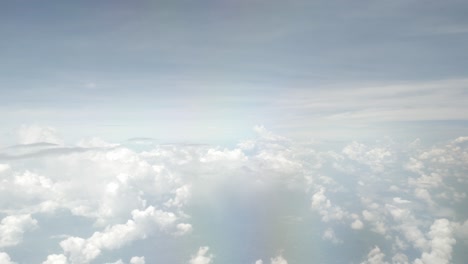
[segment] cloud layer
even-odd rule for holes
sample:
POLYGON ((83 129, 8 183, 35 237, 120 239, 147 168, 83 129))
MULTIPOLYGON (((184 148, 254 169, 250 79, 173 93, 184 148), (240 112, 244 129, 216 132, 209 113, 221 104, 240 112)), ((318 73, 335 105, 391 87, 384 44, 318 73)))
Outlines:
POLYGON ((207 145, 171 144, 152 145, 138 149, 130 145, 109 143, 99 139, 81 140, 74 146, 31 143, 3 149, 3 156, 16 155, 15 159, 4 158, 0 167, 1 183, 0 212, 3 216, 0 225, 0 247, 4 263, 15 261, 22 263, 21 254, 24 242, 34 253, 33 260, 43 263, 124 263, 125 259, 132 263, 152 262, 162 258, 167 261, 203 264, 236 261, 263 263, 265 259, 277 263, 330 260, 331 255, 314 253, 314 245, 340 253, 344 260, 366 263, 449 263, 464 257, 458 246, 466 245, 468 238, 465 231, 467 224, 466 198, 468 153, 466 136, 434 145, 425 145, 419 140, 406 144, 385 140, 373 143, 351 142, 338 147, 325 142, 300 143, 273 133, 258 125, 254 129, 256 137, 241 141, 233 148, 207 145), (141 241, 156 244, 161 251, 166 244, 171 250, 152 254, 137 247, 141 241), (35 243, 36 235, 50 241, 45 247, 35 243), (299 252, 298 248, 311 251, 315 256, 299 252), (185 253, 174 256, 173 249, 185 253), (50 226, 44 219, 56 224, 50 226))

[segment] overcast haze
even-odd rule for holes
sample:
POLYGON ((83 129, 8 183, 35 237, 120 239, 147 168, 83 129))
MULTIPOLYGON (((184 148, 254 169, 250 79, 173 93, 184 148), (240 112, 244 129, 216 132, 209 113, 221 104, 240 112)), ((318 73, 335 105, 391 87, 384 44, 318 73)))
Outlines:
POLYGON ((84 264, 89 263, 185 263, 196 264, 223 263, 414 263, 461 263, 468 258, 468 177, 468 3, 464 1, 360 1, 251 0, 149 1, 58 1, 6 0, 0 2, 0 216, 0 263, 84 264))

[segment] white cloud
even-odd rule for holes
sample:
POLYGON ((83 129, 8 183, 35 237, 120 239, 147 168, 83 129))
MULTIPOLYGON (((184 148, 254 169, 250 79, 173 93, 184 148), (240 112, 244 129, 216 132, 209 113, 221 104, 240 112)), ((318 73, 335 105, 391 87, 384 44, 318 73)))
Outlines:
MULTIPOLYGON (((281 254, 277 256, 270 259, 270 264, 288 264, 287 260, 281 255, 281 254)), ((262 264, 264 263, 263 260, 260 259, 254 262, 256 263, 253 264, 262 264)))
POLYGON ((135 256, 130 259, 130 264, 145 264, 145 257, 141 257, 135 256))
MULTIPOLYGON (((426 188, 431 188, 431 189, 440 187, 443 183, 443 179, 440 174, 436 173, 432 173, 428 175, 423 173, 421 176, 415 179, 412 178, 408 179, 409 184, 414 186, 417 188, 419 187, 422 191, 426 188)), ((417 195, 416 191, 415 194, 417 195)))
POLYGON ((54 183, 47 177, 33 173, 27 170, 20 173, 12 170, 4 176, 3 181, 0 181, 0 189, 3 189, 0 193, 0 210, 4 210, 12 214, 19 214, 39 212, 51 212, 56 209, 56 204, 52 199, 56 193, 54 189, 54 183), (15 212, 13 208, 22 208, 15 212))
POLYGON ((123 224, 118 224, 107 228, 102 232, 95 232, 92 236, 87 239, 76 237, 70 237, 60 242, 60 245, 66 254, 70 259, 72 264, 87 263, 99 256, 102 250, 111 250, 120 248, 135 240, 142 239, 153 233, 156 228, 169 231, 177 220, 177 216, 170 212, 165 212, 150 206, 145 211, 134 210, 132 213, 132 219, 123 224))
POLYGON ((283 137, 275 134, 272 132, 268 130, 262 125, 256 125, 254 128, 254 130, 257 134, 262 140, 273 141, 283 141, 287 139, 283 137))
POLYGON ((325 188, 322 187, 321 189, 312 196, 312 208, 316 209, 320 209, 322 207, 330 207, 331 205, 330 201, 329 201, 325 195, 325 188))
POLYGON ((311 208, 319 212, 322 217, 322 221, 327 222, 333 220, 341 220, 346 217, 349 217, 349 213, 345 211, 340 207, 332 204, 330 200, 324 195, 326 190, 324 187, 320 187, 319 191, 315 192, 312 197, 311 208))
MULTIPOLYGON (((464 140, 453 140, 446 144, 431 147, 413 146, 409 149, 397 150, 402 146, 385 145, 369 146, 356 142, 346 145, 341 154, 327 149, 325 145, 321 151, 283 138, 258 127, 258 137, 244 146, 225 148, 206 145, 173 144, 148 146, 145 151, 133 150, 121 145, 94 140, 81 142, 81 147, 34 146, 34 149, 44 149, 56 151, 54 155, 36 153, 34 157, 18 157, 0 165, 0 213, 10 216, 44 214, 50 217, 71 213, 70 219, 90 223, 79 228, 87 229, 89 233, 65 233, 60 245, 63 250, 62 255, 49 255, 45 263, 88 263, 119 249, 133 246, 134 241, 148 238, 159 239, 159 234, 169 241, 193 232, 196 237, 200 236, 199 224, 205 216, 189 215, 197 207, 207 210, 223 210, 226 214, 237 207, 239 201, 253 207, 272 208, 268 203, 280 200, 282 206, 295 210, 299 208, 288 204, 293 199, 309 200, 310 208, 317 213, 323 222, 333 222, 333 228, 325 228, 322 238, 333 243, 346 243, 362 232, 337 232, 343 228, 358 230, 368 228, 376 233, 371 236, 372 243, 378 244, 382 238, 389 243, 390 252, 372 249, 365 263, 392 257, 393 263, 409 263, 407 249, 421 253, 420 261, 435 256, 434 238, 424 233, 435 219, 449 215, 463 220, 455 210, 444 212, 444 210, 466 205, 463 182, 466 172, 464 140)), ((210 263, 214 261, 207 248, 201 247, 190 263, 210 263)), ((0 236, 2 244, 19 245, 24 233, 18 232, 7 242, 3 241, 9 236, 0 236)), ((463 222, 451 224, 458 234, 452 235, 463 239, 465 226, 463 222)), ((274 207, 271 222, 284 218, 284 210, 274 207)), ((299 218, 306 219, 303 211, 292 213, 299 218)), ((284 261, 281 256, 270 260, 284 261)))
POLYGON ((421 188, 416 188, 414 192, 416 197, 424 201, 429 205, 434 205, 434 203, 429 192, 425 189, 421 188))
POLYGON ((2 220, 0 223, 0 248, 3 247, 13 246, 17 245, 21 242, 23 238, 23 234, 27 231, 35 229, 38 225, 37 224, 37 220, 33 219, 28 213, 23 215, 11 215, 4 218, 2 220))
POLYGON ((411 201, 403 199, 402 199, 399 197, 394 197, 393 200, 395 203, 400 204, 406 204, 411 203, 411 201))
POLYGON ((363 144, 357 142, 353 142, 344 148, 342 152, 350 159, 366 165, 370 167, 374 171, 378 172, 382 172, 389 163, 393 162, 393 155, 389 148, 378 147, 376 148, 369 148, 363 144))
POLYGON ((34 173, 28 170, 20 172, 14 167, 3 172, 8 175, 0 183, 0 187, 5 189, 0 194, 5 199, 0 199, 1 211, 14 206, 28 212, 46 211, 50 212, 62 208, 69 210, 74 214, 94 219, 98 225, 103 226, 120 222, 126 220, 132 210, 146 208, 149 202, 155 202, 161 198, 169 199, 168 205, 176 207, 180 211, 190 198, 190 186, 183 182, 177 172, 173 173, 166 169, 162 170, 158 167, 153 165, 138 153, 125 148, 117 148, 113 149, 98 149, 85 152, 76 152, 40 158, 29 168, 42 174, 34 173))
POLYGON ((385 264, 389 262, 384 261, 385 255, 386 254, 382 253, 379 247, 375 246, 368 254, 367 256, 367 260, 366 260, 360 263, 363 264, 385 264))
POLYGON ((120 259, 116 261, 111 263, 105 263, 108 264, 126 264, 120 259))
MULTIPOLYGON (((427 241, 424 235, 421 231, 419 227, 419 223, 409 209, 387 204, 386 209, 390 214, 393 218, 397 224, 392 228, 400 231, 407 241, 411 243, 414 247, 423 250, 427 248, 427 241)), ((402 206, 401 204, 398 206, 402 206)))
POLYGON ((208 162, 213 162, 222 160, 223 161, 245 161, 247 158, 242 151, 243 150, 237 149, 231 150, 225 149, 221 151, 221 150, 211 148, 209 149, 208 149, 207 153, 200 158, 200 161, 205 163, 208 162))
POLYGON ((68 262, 66 256, 62 254, 58 255, 59 254, 53 254, 48 256, 46 261, 42 262, 42 264, 67 264, 68 262))
POLYGON ((377 208, 368 208, 373 210, 371 211, 367 210, 363 210, 362 213, 363 219, 371 223, 372 227, 372 231, 382 235, 385 235, 387 232, 387 227, 385 223, 385 218, 382 216, 384 215, 375 209, 377 208))
POLYGON ((11 169, 10 165, 8 164, 0 164, 0 173, 2 173, 6 172, 11 169))
POLYGON ((460 137, 456 138, 453 142, 456 144, 460 144, 463 143, 468 142, 468 137, 460 137))
POLYGON ((166 202, 166 206, 172 207, 170 206, 172 206, 180 208, 181 207, 185 205, 189 200, 191 196, 191 186, 189 185, 183 185, 175 190, 174 193, 175 193, 175 197, 166 202))
POLYGON ((392 258, 392 263, 395 264, 409 264, 409 262, 408 258, 405 254, 399 253, 395 254, 392 258))
POLYGON ((189 233, 192 232, 193 228, 191 224, 183 223, 178 223, 176 227, 177 231, 174 234, 177 236, 184 235, 189 233))
POLYGON ((452 256, 452 248, 456 241, 453 236, 454 236, 452 227, 450 222, 446 219, 437 219, 432 225, 429 232, 430 243, 430 251, 423 253, 420 259, 415 260, 415 264, 446 264, 451 262, 452 256))
POLYGON ((364 225, 361 220, 357 219, 351 224, 351 228, 357 230, 359 230, 363 228, 364 226, 364 225))
POLYGON ((334 244, 339 244, 343 243, 343 240, 339 239, 336 235, 333 229, 331 228, 327 228, 324 232, 322 236, 322 239, 332 242, 334 244))
POLYGON ((207 254, 209 250, 209 247, 200 247, 197 253, 190 258, 189 264, 208 264, 212 263, 214 256, 215 255, 209 254, 207 254))
POLYGON ((242 141, 237 144, 238 147, 242 150, 253 150, 255 148, 256 144, 254 140, 244 140, 246 141, 242 141))
POLYGON ((0 263, 3 264, 18 264, 15 262, 13 262, 8 254, 4 252, 0 252, 0 263))
POLYGON ((280 256, 277 256, 273 258, 271 258, 271 264, 288 264, 288 261, 285 259, 284 259, 282 255, 278 255, 280 256))
POLYGON ((19 144, 25 144, 42 143, 44 142, 58 144, 63 144, 63 139, 59 136, 57 131, 51 127, 43 127, 35 125, 22 125, 17 132, 17 139, 19 144))
POLYGON ((415 158, 411 157, 410 158, 410 159, 408 163, 407 163, 405 167, 409 170, 415 173, 421 174, 423 170, 424 166, 423 162, 415 158))

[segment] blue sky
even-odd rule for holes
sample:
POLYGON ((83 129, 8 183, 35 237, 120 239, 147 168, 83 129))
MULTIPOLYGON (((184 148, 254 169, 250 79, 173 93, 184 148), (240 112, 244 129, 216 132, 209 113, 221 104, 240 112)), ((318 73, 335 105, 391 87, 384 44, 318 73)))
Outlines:
POLYGON ((75 132, 81 127, 90 134, 119 141, 135 135, 160 138, 164 140, 211 141, 223 142, 237 140, 248 133, 254 125, 260 124, 295 137, 326 137, 327 129, 355 131, 356 136, 383 128, 395 134, 392 128, 406 126, 408 121, 426 121, 421 126, 433 126, 433 121, 451 121, 449 125, 459 125, 467 119, 465 106, 468 33, 467 4, 462 1, 287 1, 260 1, 69 1, 7 1, 2 4, 0 19, 2 40, 0 51, 3 62, 0 66, 1 109, 6 114, 1 126, 5 136, 23 124, 51 125, 65 132, 72 140, 79 137, 75 132), (343 119, 323 120, 332 115, 352 115, 363 111, 376 113, 364 121, 356 117, 344 118, 353 124, 343 125, 343 119), (390 97, 388 103, 381 108, 371 104, 381 97, 390 97), (408 93, 399 91, 398 86, 407 86, 408 93), (304 99, 314 103, 313 107, 303 105, 304 99), (440 97, 438 91, 453 90, 440 97), (432 116, 427 106, 439 114, 432 116), (437 86, 435 92, 426 86, 437 86), (387 113, 383 119, 381 109, 387 113), (380 121, 398 122, 384 124, 380 121))

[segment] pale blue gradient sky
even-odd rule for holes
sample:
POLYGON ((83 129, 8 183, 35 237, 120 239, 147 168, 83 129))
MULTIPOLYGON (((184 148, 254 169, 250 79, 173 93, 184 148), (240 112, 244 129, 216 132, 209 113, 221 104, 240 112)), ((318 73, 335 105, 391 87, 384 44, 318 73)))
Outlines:
POLYGON ((468 40, 468 4, 464 1, 263 1, 48 1, 3 1, 0 5, 0 92, 1 130, 3 138, 9 138, 21 124, 35 124, 55 127, 71 140, 84 136, 98 136, 112 140, 141 136, 183 141, 234 141, 248 135, 254 125, 260 124, 289 136, 305 138, 354 138, 370 134, 409 135, 416 129, 425 130, 430 127, 438 137, 450 138, 467 132, 467 128, 468 40))

